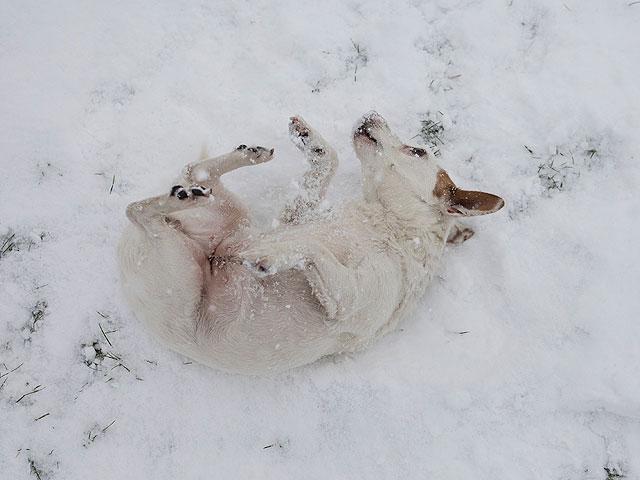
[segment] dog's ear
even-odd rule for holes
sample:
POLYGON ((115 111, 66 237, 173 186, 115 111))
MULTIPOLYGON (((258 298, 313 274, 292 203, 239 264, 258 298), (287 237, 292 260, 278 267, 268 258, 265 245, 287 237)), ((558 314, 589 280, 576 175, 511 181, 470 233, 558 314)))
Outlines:
POLYGON ((454 216, 470 216, 483 215, 493 213, 501 209, 504 205, 504 200, 498 196, 488 193, 476 191, 471 191, 456 189, 443 204, 443 209, 446 214, 454 216))
POLYGON ((439 169, 437 177, 437 181, 433 191, 434 196, 440 200, 443 213, 454 216, 470 216, 490 214, 496 212, 504 206, 504 202, 502 198, 492 194, 476 191, 470 191, 459 189, 453 182, 448 175, 443 169, 439 169))

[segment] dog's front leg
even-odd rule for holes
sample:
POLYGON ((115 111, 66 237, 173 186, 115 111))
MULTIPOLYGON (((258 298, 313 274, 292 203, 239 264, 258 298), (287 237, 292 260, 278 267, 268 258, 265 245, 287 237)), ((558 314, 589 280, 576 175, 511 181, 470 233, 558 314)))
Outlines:
POLYGON ((309 249, 305 246, 298 246, 289 242, 265 242, 243 251, 238 254, 241 263, 259 276, 264 277, 274 275, 280 272, 294 269, 299 270, 305 270, 311 262, 309 258, 309 249))
POLYGON ((325 197, 328 187, 338 166, 338 157, 336 152, 316 130, 312 128, 300 117, 292 117, 289 127, 292 140, 305 155, 309 163, 309 168, 305 174, 301 185, 302 193, 288 202, 281 218, 284 223, 297 224, 306 223, 312 211, 318 207, 325 197))
POLYGON ((305 271, 306 276, 314 294, 321 304, 325 307, 328 317, 333 320, 346 313, 354 306, 360 288, 358 272, 343 265, 329 251, 329 255, 318 252, 316 258, 310 261, 305 271))
POLYGON ((280 243, 266 243, 240 253, 241 262, 259 276, 271 276, 283 271, 294 269, 304 272, 315 296, 324 307, 330 319, 335 319, 340 313, 344 313, 349 305, 353 305, 359 290, 357 272, 342 265, 328 248, 318 242, 310 242, 304 245, 299 245, 289 242, 280 243))

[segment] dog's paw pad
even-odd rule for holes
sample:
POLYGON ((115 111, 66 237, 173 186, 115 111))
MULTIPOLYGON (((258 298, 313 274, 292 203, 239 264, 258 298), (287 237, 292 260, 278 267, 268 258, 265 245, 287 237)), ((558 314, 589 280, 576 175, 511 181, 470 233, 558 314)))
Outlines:
POLYGON ((190 187, 190 191, 192 195, 196 196, 207 197, 211 194, 211 189, 195 184, 190 187))
POLYGON ((306 123, 301 117, 291 117, 291 121, 289 125, 290 136, 293 142, 299 149, 305 153, 309 162, 313 164, 321 161, 325 157, 327 152, 324 140, 310 127, 306 123))
POLYGON ((447 240, 447 243, 457 245, 461 244, 470 238, 475 234, 474 230, 469 227, 462 227, 458 226, 451 232, 447 240))
POLYGON ((325 149, 321 147, 315 147, 311 149, 310 154, 312 160, 316 160, 319 159, 325 155, 325 149))
POLYGON ((245 145, 240 145, 237 149, 241 154, 244 158, 248 159, 250 163, 255 164, 262 163, 268 161, 272 158, 275 149, 268 149, 264 147, 260 146, 252 146, 248 147, 245 145))
POLYGON ((181 185, 176 185, 171 188, 170 196, 174 196, 181 200, 183 200, 189 197, 189 192, 181 185))
POLYGON ((298 117, 291 117, 291 121, 289 127, 291 137, 295 140, 297 140, 303 144, 303 145, 307 143, 311 133, 311 131, 307 124, 304 121, 304 120, 298 117))

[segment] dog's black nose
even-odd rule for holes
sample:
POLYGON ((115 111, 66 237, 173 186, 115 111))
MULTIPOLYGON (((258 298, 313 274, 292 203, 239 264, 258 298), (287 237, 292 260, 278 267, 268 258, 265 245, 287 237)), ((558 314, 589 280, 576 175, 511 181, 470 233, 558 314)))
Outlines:
POLYGON ((365 121, 361 126, 356 129, 355 134, 363 136, 375 143, 377 144, 377 140, 376 139, 372 134, 371 132, 374 127, 373 123, 367 122, 365 119, 365 121))
POLYGON ((385 124, 384 120, 376 111, 372 111, 368 113, 363 117, 363 126, 367 127, 371 127, 378 128, 383 127, 385 124))
POLYGON ((379 143, 376 137, 376 130, 388 128, 386 123, 384 119, 375 111, 371 111, 363 116, 362 120, 362 124, 356 129, 355 134, 363 136, 367 138, 375 143, 379 143))

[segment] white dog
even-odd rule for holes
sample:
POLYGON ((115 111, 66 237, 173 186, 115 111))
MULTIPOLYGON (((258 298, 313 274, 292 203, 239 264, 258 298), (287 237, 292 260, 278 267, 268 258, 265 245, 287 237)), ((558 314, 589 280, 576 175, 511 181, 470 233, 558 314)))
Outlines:
POLYGON ((397 325, 422 294, 432 276, 446 243, 461 243, 472 235, 473 231, 456 223, 456 217, 494 213, 505 204, 501 198, 491 194, 458 189, 444 170, 439 168, 429 150, 403 145, 377 113, 367 114, 354 133, 355 152, 362 163, 364 198, 345 205, 341 212, 314 219, 313 210, 322 200, 339 161, 335 152, 301 117, 292 117, 290 127, 292 137, 311 163, 303 181, 304 193, 285 207, 282 226, 263 234, 252 229, 244 205, 221 184, 220 177, 231 170, 272 160, 273 150, 242 145, 231 153, 184 167, 182 182, 167 194, 130 204, 126 213, 132 223, 123 235, 118 252, 124 291, 137 316, 170 348, 207 365, 230 372, 261 374, 276 372, 307 364, 327 355, 361 350, 397 325))

